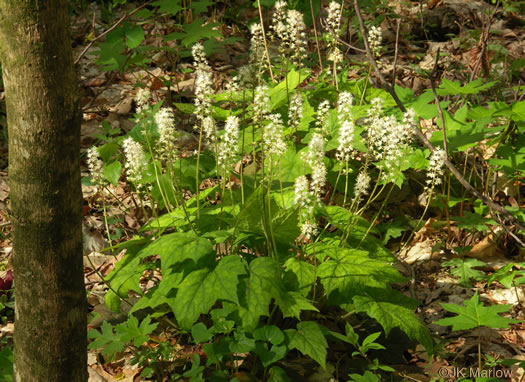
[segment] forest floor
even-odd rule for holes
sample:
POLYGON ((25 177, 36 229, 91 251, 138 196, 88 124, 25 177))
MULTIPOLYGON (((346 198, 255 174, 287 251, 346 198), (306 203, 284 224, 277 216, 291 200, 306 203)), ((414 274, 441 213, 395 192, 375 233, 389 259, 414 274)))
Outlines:
MULTIPOLYGON (((525 360, 525 292, 522 286, 506 289, 498 281, 488 285, 486 278, 508 265, 525 266, 524 252, 508 233, 494 225, 490 231, 471 232, 462 229, 458 222, 448 221, 439 209, 430 211, 423 227, 407 242, 410 232, 402 228, 391 227, 391 238, 385 243, 400 261, 393 265, 412 282, 397 287, 404 293, 422 302, 417 311, 441 345, 439 352, 432 358, 427 357, 420 346, 410 341, 402 333, 393 331, 382 343, 388 350, 373 355, 395 370, 395 380, 422 381, 458 379, 451 374, 455 367, 476 370, 479 342, 483 353, 496 360, 525 360), (508 329, 495 329, 483 327, 478 330, 452 331, 450 327, 437 325, 432 322, 450 316, 441 303, 460 304, 473 296, 476 290, 486 305, 509 304, 512 308, 504 315, 522 321, 508 329), (460 256, 481 261, 470 266, 452 268, 443 264, 460 257, 452 248, 470 247, 460 256)), ((430 3, 411 3, 411 7, 403 5, 397 10, 401 17, 398 41, 396 41, 397 20, 386 17, 382 24, 383 42, 387 48, 381 59, 383 70, 389 79, 395 71, 396 84, 413 90, 416 95, 432 86, 423 71, 432 70, 438 49, 442 57, 441 68, 443 78, 467 83, 474 68, 481 65, 480 75, 490 75, 495 69, 490 63, 493 57, 505 50, 509 62, 525 58, 525 20, 521 15, 498 11, 490 22, 490 36, 487 41, 479 31, 487 28, 487 15, 494 12, 495 6, 481 1, 445 0, 428 9, 430 3), (435 28, 422 32, 420 11, 426 19, 435 19, 435 28), (410 33, 414 37, 409 40, 404 37, 410 33), (394 53, 397 49, 397 58, 394 66, 394 53)), ((156 98, 172 97, 158 77, 171 76, 178 84, 177 97, 191 101, 194 82, 193 75, 174 70, 164 54, 155 55, 149 67, 125 72, 105 72, 95 63, 94 54, 98 46, 93 45, 79 61, 78 68, 84 93, 82 134, 83 176, 89 176, 84 154, 97 140, 96 135, 103 133, 102 120, 127 132, 135 125, 132 119, 135 108, 136 83, 141 82, 156 90, 156 98)), ((93 319, 89 328, 99 328, 104 319, 119 323, 126 319, 126 312, 114 314, 104 305, 104 295, 107 289, 99 276, 108 274, 122 254, 116 257, 98 252, 107 245, 104 220, 99 194, 95 186, 84 185, 85 240, 90 253, 85 255, 85 277, 93 319)), ((124 181, 110 190, 119 201, 112 200, 107 208, 108 226, 115 243, 132 238, 144 222, 144 214, 133 204, 133 194, 124 181)), ((306 357, 288 358, 279 364, 299 381, 328 381, 345 380, 346 374, 338 374, 339 366, 349 362, 350 355, 335 345, 329 349, 326 371, 306 357)), ((219 27, 225 36, 238 37, 238 41, 213 55, 209 61, 216 74, 217 91, 221 90, 233 71, 245 62, 249 44, 247 35, 237 26, 224 21, 219 27)), ((132 351, 121 353, 114 362, 103 363, 96 350, 89 350, 90 381, 141 381, 139 368, 128 366, 132 351)), ((12 250, 10 238, 7 142, 0 136, 0 254, 6 271, 11 268, 9 259, 12 250)), ((112 23, 101 23, 100 9, 90 6, 84 13, 73 17, 72 26, 76 57, 86 48, 87 36, 102 34, 112 23)), ((390 206, 391 217, 416 215, 421 209, 420 195, 403 189, 390 206)), ((525 184, 522 179, 499 193, 499 198, 507 203, 524 203, 525 184)), ((363 76, 366 60, 364 53, 349 49, 345 57, 352 65, 348 75, 350 79, 363 76)), ((508 87, 518 86, 525 81, 525 64, 521 64, 518 75, 507 75, 508 87)), ((522 381, 525 370, 516 365, 508 366, 512 376, 499 380, 522 381)), ((0 330, 2 339, 12 337, 12 317, 6 316, 0 330)), ((158 34, 166 35, 174 30, 174 23, 148 25, 158 34)), ((194 346, 181 343, 181 352, 189 359, 196 350, 194 346)), ((253 380, 241 363, 236 377, 243 381, 253 380)), ((256 8, 243 10, 241 19, 247 21, 257 16, 256 8)), ((183 129, 191 131, 190 119, 181 114, 178 118, 183 129)), ((342 39, 362 47, 350 31, 342 39)), ((115 12, 114 20, 133 8, 129 7, 115 12)), ((158 335, 160 340, 176 341, 165 332, 158 335)), ((184 360, 174 360, 172 368, 184 367, 184 360)), ((189 140, 187 150, 194 151, 196 140, 189 140)), ((505 94, 509 103, 515 95, 520 94, 519 87, 515 94, 505 94)), ((183 62, 177 68, 185 68, 191 64, 183 62)), ((378 83, 373 74, 370 82, 378 83)), ((152 36, 148 44, 156 44, 152 36)), ((5 127, 5 117, 0 122, 5 127)))

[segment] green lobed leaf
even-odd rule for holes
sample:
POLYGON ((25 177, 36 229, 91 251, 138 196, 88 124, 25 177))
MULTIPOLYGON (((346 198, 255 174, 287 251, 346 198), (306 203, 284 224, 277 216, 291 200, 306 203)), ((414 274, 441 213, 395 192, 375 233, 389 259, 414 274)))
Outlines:
POLYGON ((238 304, 237 290, 238 276, 247 273, 241 259, 239 256, 227 256, 222 258, 217 266, 213 271, 206 268, 197 270, 189 274, 182 282, 179 286, 173 305, 176 318, 182 328, 188 331, 197 320, 201 314, 208 313, 217 300, 221 299, 233 302, 238 304))
POLYGON ((326 292, 332 302, 340 303, 344 300, 348 301, 352 296, 360 293, 368 288, 380 288, 385 287, 392 282, 401 282, 405 280, 393 266, 389 263, 381 260, 371 259, 366 251, 336 247, 330 247, 328 248, 323 248, 320 254, 330 256, 329 260, 323 262, 319 265, 317 273, 326 292), (335 301, 331 298, 335 296, 335 301), (334 296, 330 295, 334 292, 334 296))
POLYGON ((281 291, 280 295, 276 302, 280 308, 283 314, 283 317, 294 317, 300 319, 301 312, 305 310, 316 311, 318 312, 318 310, 306 297, 301 294, 297 292, 289 291, 281 291))
POLYGON ((299 72, 293 69, 290 70, 287 75, 287 78, 277 85, 269 90, 269 95, 271 102, 271 109, 272 111, 284 105, 287 101, 289 92, 291 92, 302 82, 308 78, 311 72, 310 69, 302 68, 299 72))
POLYGON ((304 321, 297 324, 297 330, 291 329, 285 331, 289 341, 289 349, 298 349, 302 354, 307 355, 320 364, 324 368, 326 368, 326 363, 327 349, 328 345, 322 328, 317 322, 311 321, 304 321))
POLYGON ((172 15, 175 15, 183 9, 181 5, 181 1, 179 0, 158 0, 152 3, 153 6, 157 6, 159 7, 159 11, 162 12, 168 13, 172 15))
POLYGON ((436 89, 437 94, 441 96, 446 95, 473 95, 477 94, 494 86, 497 82, 494 81, 483 84, 482 79, 477 79, 467 84, 462 86, 460 82, 443 79, 438 89, 436 89))
POLYGON ((287 352, 287 347, 284 345, 274 345, 269 349, 267 343, 257 342, 255 345, 255 349, 254 351, 257 355, 261 362, 265 368, 274 363, 284 358, 287 352))
POLYGON ((119 185, 118 184, 118 181, 121 175, 122 167, 121 163, 118 161, 114 161, 114 162, 107 164, 104 165, 104 176, 109 182, 115 186, 119 185))
POLYGON ((206 239, 197 236, 191 232, 177 232, 162 236, 140 252, 149 256, 154 255, 160 255, 163 275, 168 274, 174 271, 177 272, 180 268, 179 264, 187 260, 191 260, 195 264, 202 262, 212 264, 215 259, 215 253, 212 244, 206 239))
POLYGON ((525 101, 521 101, 513 103, 512 108, 512 116, 511 118, 516 121, 520 121, 525 122, 525 101))
POLYGON ((213 336, 213 333, 208 329, 204 323, 200 322, 198 322, 191 328, 191 332, 192 336, 193 339, 196 344, 199 344, 210 341, 213 336))
POLYGON ((139 46, 144 40, 144 32, 143 28, 139 25, 134 25, 131 29, 127 30, 125 35, 126 41, 126 45, 131 49, 133 49, 139 46))
POLYGON ((98 349, 103 348, 102 353, 110 360, 112 360, 115 354, 122 351, 126 345, 126 341, 123 341, 120 334, 116 334, 113 329, 113 327, 108 321, 103 321, 101 328, 101 333, 94 329, 91 329, 88 333, 88 338, 95 340, 89 344, 88 349, 98 349))
POLYGON ((248 331, 253 331, 257 326, 261 315, 269 315, 269 305, 272 298, 279 298, 280 292, 280 285, 281 281, 279 275, 278 266, 272 258, 266 257, 260 257, 251 261, 249 268, 249 277, 246 284, 245 297, 245 306, 240 308, 240 315, 242 319, 243 327, 248 331))
POLYGON ((287 271, 285 275, 285 281, 286 279, 293 289, 297 291, 306 297, 309 293, 315 281, 315 275, 316 273, 314 265, 305 261, 301 261, 295 257, 291 257, 285 261, 284 265, 287 271))
POLYGON ((253 336, 255 340, 262 341, 267 341, 274 345, 279 345, 285 340, 284 334, 280 328, 274 325, 265 325, 264 327, 258 328, 253 332, 253 336))
POLYGON ((383 328, 387 336, 394 327, 399 328, 412 339, 419 341, 425 348, 428 353, 432 355, 433 349, 433 340, 427 327, 416 315, 411 309, 395 304, 389 302, 379 301, 369 296, 354 296, 353 300, 355 308, 358 312, 364 312, 377 321, 383 328))
POLYGON ((274 366, 275 367, 270 368, 269 372, 270 376, 268 380, 268 382, 289 382, 291 381, 284 370, 278 367, 274 366))
POLYGON ((470 258, 468 259, 461 259, 453 259, 443 263, 442 265, 452 267, 450 271, 453 275, 460 277, 459 284, 465 287, 471 287, 470 279, 479 280, 483 280, 487 277, 485 273, 481 271, 472 268, 475 267, 486 266, 486 263, 477 259, 470 258))
POLYGON ((138 319, 134 315, 130 315, 128 321, 124 323, 117 325, 116 329, 116 333, 121 335, 121 340, 127 343, 132 342, 135 347, 138 347, 148 340, 148 336, 158 327, 158 323, 151 323, 151 317, 147 316, 139 325, 138 319))
POLYGON ((492 328, 507 328, 510 323, 519 323, 519 320, 511 319, 500 316, 499 313, 510 311, 511 305, 501 305, 485 306, 480 300, 477 291, 472 298, 464 301, 464 306, 453 304, 449 304, 441 303, 442 307, 449 312, 456 313, 458 316, 442 319, 433 323, 443 326, 447 326, 452 325, 453 331, 466 330, 482 326, 486 326, 492 328))

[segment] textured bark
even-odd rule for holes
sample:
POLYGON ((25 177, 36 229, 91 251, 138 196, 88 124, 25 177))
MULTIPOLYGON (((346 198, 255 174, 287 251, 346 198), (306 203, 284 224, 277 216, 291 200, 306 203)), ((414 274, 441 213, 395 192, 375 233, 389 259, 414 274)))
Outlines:
POLYGON ((6 97, 9 141, 9 175, 13 230, 13 261, 15 284, 15 381, 30 382, 87 381, 86 295, 83 276, 81 220, 81 197, 79 159, 81 115, 79 109, 79 94, 73 62, 66 0, 0 0, 0 53, 6 97))

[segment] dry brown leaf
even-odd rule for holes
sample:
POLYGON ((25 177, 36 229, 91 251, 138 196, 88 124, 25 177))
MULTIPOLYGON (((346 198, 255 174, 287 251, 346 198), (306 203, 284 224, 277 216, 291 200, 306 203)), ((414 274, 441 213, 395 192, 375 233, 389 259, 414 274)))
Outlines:
POLYGON ((504 258, 505 254, 499 247, 497 243, 498 241, 498 234, 491 233, 478 243, 474 245, 470 251, 466 253, 466 256, 482 260, 498 258, 504 258))

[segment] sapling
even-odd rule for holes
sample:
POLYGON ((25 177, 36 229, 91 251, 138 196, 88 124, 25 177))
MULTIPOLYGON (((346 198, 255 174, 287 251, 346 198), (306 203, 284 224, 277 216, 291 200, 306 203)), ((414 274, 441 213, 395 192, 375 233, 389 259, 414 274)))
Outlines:
POLYGON ((441 303, 441 306, 448 311, 456 314, 458 316, 441 319, 433 323, 443 326, 452 326, 452 331, 467 330, 476 328, 478 336, 478 368, 482 371, 481 352, 481 334, 480 330, 481 326, 486 326, 490 328, 499 328, 503 329, 508 328, 508 324, 517 323, 521 321, 500 316, 499 313, 507 312, 511 309, 511 305, 500 305, 486 306, 481 302, 477 290, 472 298, 463 302, 464 306, 453 304, 449 304, 441 303))

